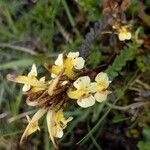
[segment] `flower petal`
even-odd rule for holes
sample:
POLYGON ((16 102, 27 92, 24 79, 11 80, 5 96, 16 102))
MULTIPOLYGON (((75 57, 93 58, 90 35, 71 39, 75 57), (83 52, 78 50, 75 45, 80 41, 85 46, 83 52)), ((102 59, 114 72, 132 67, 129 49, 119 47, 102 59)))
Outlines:
POLYGON ((48 111, 46 119, 47 119, 47 125, 50 138, 55 148, 58 149, 58 146, 55 141, 54 136, 55 131, 53 131, 54 121, 54 117, 55 113, 51 110, 49 108, 49 111, 48 111))
POLYGON ((61 128, 57 128, 56 134, 55 137, 60 138, 62 138, 64 133, 63 134, 63 129, 61 128))
POLYGON ((76 58, 73 60, 74 64, 74 68, 80 70, 78 69, 82 69, 84 67, 85 61, 82 57, 77 57, 79 58, 76 58))
POLYGON ((57 58, 54 63, 55 63, 55 65, 59 66, 63 66, 63 54, 61 54, 63 53, 59 54, 57 58))
POLYGON ((86 93, 83 91, 77 90, 73 91, 69 89, 67 92, 68 97, 72 99, 77 99, 82 98, 80 97, 86 93))
POLYGON ((96 76, 95 80, 97 83, 97 90, 100 91, 101 91, 107 88, 109 85, 111 81, 109 81, 108 75, 106 73, 102 72, 101 72, 96 76))
POLYGON ((32 86, 36 86, 46 88, 46 84, 42 83, 44 82, 39 81, 34 77, 35 78, 31 78, 26 76, 17 76, 17 77, 13 75, 8 74, 7 77, 8 80, 15 82, 24 84, 28 84, 32 86))
POLYGON ((126 35, 126 39, 129 40, 130 40, 132 36, 130 32, 127 32, 126 35))
POLYGON ((120 41, 124 41, 126 38, 126 33, 122 32, 120 33, 119 33, 118 37, 120 41))
POLYGON ((96 100, 96 101, 101 102, 105 101, 107 99, 107 95, 108 94, 104 93, 97 92, 97 94, 96 92, 94 96, 96 100))
POLYGON ((69 52, 67 56, 68 57, 72 58, 73 59, 77 58, 79 56, 79 52, 69 52))
POLYGON ((95 104, 95 98, 91 95, 88 97, 77 100, 77 104, 82 107, 85 108, 89 107, 95 104))
POLYGON ((91 81, 89 77, 88 76, 85 76, 78 78, 73 84, 75 88, 79 89, 84 88, 89 86, 91 81))
POLYGON ((89 86, 88 89, 89 89, 91 93, 95 93, 96 91, 96 84, 97 86, 96 82, 92 82, 89 86))
POLYGON ((67 58, 67 60, 66 58, 64 62, 65 74, 66 76, 72 79, 74 77, 73 64, 73 59, 69 58, 67 58))
POLYGON ((58 76, 56 74, 52 73, 51 74, 51 78, 56 78, 58 76))
POLYGON ((46 76, 42 77, 38 80, 40 81, 44 83, 45 83, 45 77, 46 76))
POLYGON ((32 67, 31 71, 28 73, 28 76, 37 76, 37 69, 35 64, 33 64, 32 67))
POLYGON ((32 85, 26 84, 25 83, 22 89, 23 92, 26 92, 30 90, 31 86, 32 85))
POLYGON ((98 73, 95 79, 96 82, 107 81, 109 80, 108 77, 107 73, 101 72, 99 73, 98 73))
POLYGON ((59 66, 53 65, 50 71, 51 71, 51 77, 54 78, 62 71, 63 67, 61 66, 59 66), (54 76, 54 74, 55 74, 55 75, 54 76))
POLYGON ((37 126, 38 124, 38 120, 46 113, 47 109, 43 108, 40 109, 36 112, 31 120, 27 126, 21 138, 20 143, 21 144, 24 139, 31 134, 36 131, 39 127, 37 126))

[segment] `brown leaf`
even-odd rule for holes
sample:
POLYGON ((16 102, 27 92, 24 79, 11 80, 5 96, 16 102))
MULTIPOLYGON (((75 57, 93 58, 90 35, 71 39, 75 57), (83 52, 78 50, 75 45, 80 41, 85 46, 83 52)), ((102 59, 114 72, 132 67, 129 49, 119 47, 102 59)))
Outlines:
POLYGON ((103 5, 103 13, 104 15, 108 15, 110 13, 118 7, 118 3, 114 0, 104 0, 103 5))
POLYGON ((122 2, 120 7, 121 9, 121 10, 125 11, 130 5, 131 4, 131 0, 123 0, 123 2, 122 2))

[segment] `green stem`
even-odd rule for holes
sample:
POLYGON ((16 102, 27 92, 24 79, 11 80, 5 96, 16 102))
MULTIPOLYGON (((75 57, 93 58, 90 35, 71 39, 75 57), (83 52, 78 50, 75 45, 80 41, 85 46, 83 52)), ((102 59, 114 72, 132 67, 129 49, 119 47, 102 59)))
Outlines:
POLYGON ((73 18, 73 16, 72 16, 68 6, 66 2, 66 0, 62 0, 62 3, 66 12, 67 15, 71 25, 75 30, 75 32, 79 37, 80 35, 80 34, 76 27, 76 24, 73 18))

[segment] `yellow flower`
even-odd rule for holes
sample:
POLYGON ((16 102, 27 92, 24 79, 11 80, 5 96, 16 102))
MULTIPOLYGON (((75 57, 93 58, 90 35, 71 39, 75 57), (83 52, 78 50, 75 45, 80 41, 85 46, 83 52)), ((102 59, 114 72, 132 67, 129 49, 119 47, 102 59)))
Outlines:
MULTIPOLYGON (((34 81, 34 79, 37 75, 37 69, 35 64, 33 64, 32 67, 31 71, 28 73, 27 77, 31 79, 32 80, 33 79, 34 81)), ((22 87, 23 92, 26 92, 30 90, 31 86, 30 84, 24 84, 23 89, 22 87)))
POLYGON ((129 40, 130 40, 132 36, 130 32, 124 27, 122 25, 122 27, 118 29, 119 34, 118 35, 120 41, 129 40))
POLYGON ((24 84, 23 89, 22 87, 23 92, 26 92, 30 90, 33 92, 37 92, 41 90, 44 90, 47 86, 45 82, 45 77, 40 78, 39 81, 36 77, 37 75, 37 71, 35 63, 34 65, 33 63, 31 71, 29 72, 27 76, 17 76, 17 77, 13 75, 8 74, 7 77, 8 80, 15 82, 24 84))
POLYGON ((65 56, 63 54, 59 54, 58 57, 55 62, 55 65, 52 66, 51 71, 52 75, 51 73, 52 78, 55 78, 62 70, 63 68, 64 70, 64 74, 70 78, 72 79, 73 78, 75 74, 74 69, 80 70, 81 69, 84 67, 85 60, 81 57, 79 57, 79 52, 69 52, 71 53, 67 53, 69 54, 65 56))
POLYGON ((21 138, 20 143, 21 144, 24 139, 28 137, 26 136, 28 136, 38 130, 39 130, 38 122, 41 117, 47 112, 47 109, 43 108, 42 108, 38 110, 34 115, 30 121, 28 119, 29 123, 24 132, 21 138))
POLYGON ((72 117, 67 118, 69 119, 65 119, 64 114, 62 109, 57 111, 55 110, 50 109, 46 108, 42 108, 38 110, 32 118, 31 121, 28 116, 27 118, 29 122, 29 123, 26 128, 21 138, 20 143, 21 144, 25 138, 26 138, 30 135, 38 130, 40 130, 39 125, 38 127, 38 122, 41 117, 45 114, 47 113, 47 117, 46 115, 47 121, 47 125, 50 137, 50 138, 56 149, 58 148, 56 142, 55 143, 55 138, 61 138, 63 135, 63 130, 67 127, 67 123, 71 121, 74 118, 72 117))
POLYGON ((73 84, 76 89, 77 90, 69 90, 67 93, 68 97, 72 99, 77 99, 77 104, 82 107, 84 108, 89 107, 95 104, 95 99, 92 94, 93 93, 94 93, 96 89, 95 87, 95 83, 91 83, 91 81, 89 77, 88 76, 85 76, 78 78, 73 84))
POLYGON ((68 97, 72 99, 77 99, 77 104, 80 106, 84 108, 89 107, 95 104, 95 101, 100 102, 105 101, 107 99, 107 95, 111 92, 106 90, 108 87, 111 81, 110 82, 106 73, 101 72, 95 77, 95 81, 97 82, 91 82, 90 78, 87 76, 81 77, 76 80, 73 84, 76 89, 76 90, 69 89, 67 93, 68 97))
POLYGON ((73 118, 74 117, 70 117, 67 119, 65 119, 64 114, 62 109, 58 111, 54 111, 50 109, 49 108, 47 115, 47 123, 49 134, 51 139, 58 138, 62 138, 63 134, 64 134, 63 131, 67 126, 67 123, 71 121, 73 118))
POLYGON ((106 73, 102 72, 101 72, 95 77, 96 85, 96 94, 95 92, 94 96, 96 100, 96 101, 101 102, 106 100, 107 99, 107 95, 111 92, 106 90, 111 82, 110 80, 109 82, 109 79, 106 73))

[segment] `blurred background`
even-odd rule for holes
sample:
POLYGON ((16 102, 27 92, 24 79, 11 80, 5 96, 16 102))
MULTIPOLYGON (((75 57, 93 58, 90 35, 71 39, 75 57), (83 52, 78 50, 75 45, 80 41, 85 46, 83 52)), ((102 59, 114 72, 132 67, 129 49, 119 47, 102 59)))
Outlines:
MULTIPOLYGON (((31 135, 23 145, 19 147, 19 140, 27 124, 26 115, 32 116, 35 112, 35 108, 29 107, 25 102, 25 97, 22 93, 22 86, 8 81, 5 76, 9 73, 19 75, 28 73, 33 63, 37 64, 39 77, 46 73, 49 78, 49 74, 43 66, 46 63, 52 63, 59 54, 64 51, 76 51, 82 43, 86 34, 94 24, 97 21, 101 20, 103 8, 103 0, 30 0, 0 0, 0 150, 48 150, 53 148, 48 135, 45 119, 43 118, 40 123, 41 127, 41 131, 31 135)), ((102 37, 98 37, 92 44, 90 48, 90 54, 86 64, 90 68, 95 68, 98 66, 102 68, 101 70, 107 70, 112 77, 113 81, 111 87, 113 93, 109 98, 110 103, 106 104, 97 105, 85 110, 72 105, 65 114, 74 117, 74 119, 65 131, 65 136, 59 141, 61 149, 96 150, 94 149, 102 150, 134 150, 138 149, 143 150, 150 150, 150 108, 149 104, 150 98, 150 40, 149 36, 150 34, 150 5, 149 0, 137 1, 139 0, 132 0, 130 5, 126 12, 127 23, 134 34, 138 33, 139 39, 143 41, 138 45, 133 41, 121 42, 112 33, 102 37), (133 47, 136 47, 136 54, 131 55, 133 47), (122 67, 114 66, 119 63, 122 67), (115 100, 116 107, 112 106, 115 100), (88 138, 82 139, 88 134, 88 138), (123 62, 119 61, 120 58, 123 62), (131 105, 135 103, 137 105, 131 105), (139 106, 139 101, 141 105, 139 106)), ((123 2, 120 0, 115 0, 119 3, 123 2)))

